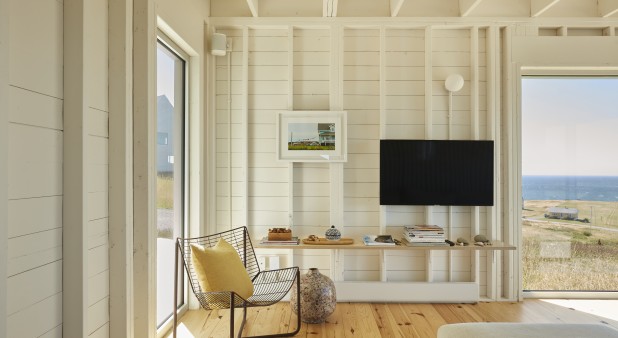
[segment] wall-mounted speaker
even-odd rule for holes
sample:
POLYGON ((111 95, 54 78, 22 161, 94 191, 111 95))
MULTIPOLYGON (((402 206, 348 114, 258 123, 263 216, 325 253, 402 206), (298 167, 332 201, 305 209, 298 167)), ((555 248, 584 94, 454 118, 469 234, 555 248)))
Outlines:
POLYGON ((225 56, 226 54, 226 50, 227 40, 225 34, 219 33, 214 33, 212 37, 211 44, 211 54, 215 56, 225 56))

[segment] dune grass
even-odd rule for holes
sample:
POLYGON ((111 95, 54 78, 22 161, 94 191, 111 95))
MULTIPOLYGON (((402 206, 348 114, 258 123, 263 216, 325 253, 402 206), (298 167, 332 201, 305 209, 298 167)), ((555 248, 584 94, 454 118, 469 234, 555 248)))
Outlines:
POLYGON ((555 201, 525 201, 524 220, 522 220, 523 240, 522 254, 523 258, 523 282, 525 290, 555 290, 614 291, 618 290, 618 232, 610 230, 618 227, 618 222, 615 210, 618 206, 617 202, 555 201), (544 219, 543 214, 548 206, 562 206, 577 207, 580 211, 580 218, 586 217, 583 211, 592 208, 598 221, 591 224, 584 224, 580 222, 544 219), (564 256, 558 257, 546 254, 542 255, 542 247, 561 243, 564 256))

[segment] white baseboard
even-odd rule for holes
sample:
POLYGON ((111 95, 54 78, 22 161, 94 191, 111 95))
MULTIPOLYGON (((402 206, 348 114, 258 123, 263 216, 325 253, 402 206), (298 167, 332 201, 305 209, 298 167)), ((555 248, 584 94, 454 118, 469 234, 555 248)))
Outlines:
POLYGON ((338 302, 405 302, 418 303, 422 302, 441 303, 476 303, 479 299, 479 287, 477 283, 469 282, 385 282, 335 282, 338 302))

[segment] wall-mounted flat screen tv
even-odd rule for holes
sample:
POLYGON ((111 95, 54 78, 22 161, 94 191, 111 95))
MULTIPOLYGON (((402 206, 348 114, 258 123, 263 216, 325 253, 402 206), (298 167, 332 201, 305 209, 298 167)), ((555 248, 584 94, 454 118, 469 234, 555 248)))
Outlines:
POLYGON ((494 141, 436 140, 380 140, 380 205, 430 205, 473 206, 492 206, 494 202, 493 190, 494 180, 494 141))

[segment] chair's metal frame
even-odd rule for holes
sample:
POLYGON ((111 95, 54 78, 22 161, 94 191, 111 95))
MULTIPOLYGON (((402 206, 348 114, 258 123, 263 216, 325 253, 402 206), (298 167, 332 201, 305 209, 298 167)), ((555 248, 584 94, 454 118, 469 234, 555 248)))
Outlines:
MULTIPOLYGON (((246 227, 240 227, 231 230, 207 236, 192 238, 178 238, 176 243, 175 260, 173 330, 173 337, 176 338, 177 332, 177 318, 178 298, 179 262, 185 267, 191 287, 202 308, 207 310, 214 309, 230 309, 230 337, 234 338, 234 312, 236 308, 243 307, 243 320, 237 336, 241 337, 246 321, 248 307, 267 306, 277 303, 289 292, 295 280, 296 284, 297 299, 300 299, 300 272, 298 267, 261 271, 246 227), (204 247, 214 247, 220 238, 224 239, 236 249, 254 285, 254 294, 246 300, 233 291, 211 292, 206 292, 202 290, 198 282, 192 263, 190 245, 200 245, 204 247), (179 254, 183 258, 179 260, 179 254)), ((297 327, 295 331, 281 334, 272 334, 252 337, 287 337, 296 335, 301 329, 301 310, 299 302, 297 316, 297 327)))

